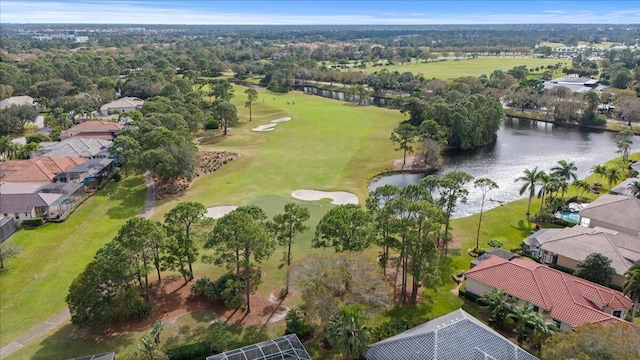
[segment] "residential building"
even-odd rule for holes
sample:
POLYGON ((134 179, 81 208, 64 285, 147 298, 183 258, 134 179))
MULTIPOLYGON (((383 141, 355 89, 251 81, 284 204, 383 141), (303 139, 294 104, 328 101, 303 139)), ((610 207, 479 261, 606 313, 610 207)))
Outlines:
POLYGON ((562 86, 569 88, 572 92, 577 93, 582 93, 598 89, 598 80, 585 77, 569 76, 557 78, 544 83, 544 89, 550 89, 555 87, 562 86))
POLYGON ((476 258, 471 262, 470 267, 472 268, 478 265, 487 259, 492 256, 497 256, 507 260, 511 260, 512 259, 520 256, 514 253, 505 250, 500 248, 493 248, 493 249, 483 254, 476 258))
POLYGON ((65 156, 89 158, 106 158, 110 157, 109 149, 113 144, 114 141, 96 138, 81 138, 75 137, 73 138, 68 138, 58 142, 44 142, 40 143, 42 148, 38 151, 38 155, 57 156, 55 157, 65 156))
POLYGON ((61 157, 41 156, 25 160, 11 160, 0 163, 0 182, 6 183, 11 182, 27 182, 46 183, 54 181, 55 177, 59 174, 69 170, 78 165, 85 163, 89 159, 77 157, 61 157))
POLYGON ((62 140, 73 137, 84 138, 92 138, 96 139, 113 140, 113 138, 123 130, 124 126, 120 124, 112 122, 97 120, 99 121, 92 120, 94 121, 85 121, 71 128, 61 132, 60 137, 62 140))
POLYGON ((25 105, 34 106, 35 108, 34 99, 30 96, 25 96, 27 95, 23 96, 15 96, 4 99, 0 101, 0 109, 4 109, 9 107, 12 106, 20 106, 25 105))
POLYGON ((587 228, 579 226, 575 226, 560 231, 541 245, 541 254, 540 259, 543 264, 552 264, 576 271, 578 262, 584 261, 591 253, 599 253, 611 260, 611 265, 616 271, 611 283, 620 288, 624 285, 626 272, 636 261, 640 260, 640 239, 624 233, 613 230, 598 227, 592 228, 587 228))
POLYGON ((123 113, 138 110, 142 108, 144 104, 144 100, 136 97, 124 97, 108 103, 101 106, 99 110, 100 116, 106 116, 113 112, 119 113, 123 113))
POLYGON ((519 303, 527 302, 533 305, 534 310, 554 321, 557 325, 560 331, 568 332, 583 324, 592 323, 608 324, 618 322, 622 322, 628 311, 632 308, 633 302, 620 292, 565 273, 535 262, 529 259, 515 258, 509 261, 496 256, 492 256, 487 260, 465 273, 467 281, 466 286, 467 292, 480 296, 495 289, 502 290, 519 303))
POLYGON ((99 158, 91 159, 68 170, 57 174, 53 181, 58 182, 81 182, 87 185, 93 182, 100 182, 108 177, 108 176, 113 170, 113 159, 99 158))
POLYGON ((0 215, 13 218, 17 222, 37 218, 48 219, 57 216, 61 210, 60 205, 63 205, 59 202, 61 195, 57 194, 35 193, 33 194, 4 194, 0 195, 0 215))
POLYGON ((632 178, 630 178, 626 179, 616 186, 611 189, 610 188, 609 194, 618 195, 628 196, 629 197, 633 197, 634 195, 630 187, 631 184, 636 181, 640 181, 640 178, 636 177, 632 178))
POLYGON ((640 237, 640 199, 626 196, 609 194, 604 194, 584 208, 579 212, 580 218, 580 225, 586 227, 602 227, 622 232, 633 236, 640 237))
POLYGON ((524 250, 529 252, 533 258, 540 258, 540 248, 542 244, 543 244, 563 229, 557 228, 548 228, 546 229, 541 229, 535 232, 523 240, 522 246, 524 250))
POLYGON ((537 358, 530 354, 463 310, 459 309, 450 313, 410 329, 397 335, 370 345, 363 356, 368 360, 403 360, 428 359, 449 360, 472 359, 493 359, 532 360, 537 358))

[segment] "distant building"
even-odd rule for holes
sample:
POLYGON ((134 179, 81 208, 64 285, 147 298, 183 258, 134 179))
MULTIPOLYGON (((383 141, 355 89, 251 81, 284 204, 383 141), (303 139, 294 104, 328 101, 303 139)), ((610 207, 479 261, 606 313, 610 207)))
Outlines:
POLYGON ((544 83, 544 89, 550 89, 555 87, 562 86, 569 88, 573 93, 582 93, 598 89, 598 80, 585 77, 567 76, 565 77, 557 78, 544 83))
POLYGON ((108 103, 101 106, 99 110, 101 116, 108 116, 111 112, 123 113, 138 110, 142 108, 144 104, 144 100, 136 97, 124 97, 108 103))
POLYGON ((10 182, 25 183, 46 183, 51 182, 55 179, 57 175, 69 170, 85 162, 89 159, 77 157, 57 157, 41 156, 26 160, 10 160, 0 163, 0 182, 6 183, 10 182))
POLYGON ((12 106, 20 106, 25 105, 34 106, 35 108, 34 100, 32 97, 28 96, 24 95, 26 96, 15 96, 4 99, 0 101, 0 109, 4 109, 9 107, 12 106))
POLYGON ((69 129, 62 131, 60 135, 61 140, 73 137, 82 138, 87 138, 111 140, 124 129, 123 125, 107 121, 85 121, 69 129))

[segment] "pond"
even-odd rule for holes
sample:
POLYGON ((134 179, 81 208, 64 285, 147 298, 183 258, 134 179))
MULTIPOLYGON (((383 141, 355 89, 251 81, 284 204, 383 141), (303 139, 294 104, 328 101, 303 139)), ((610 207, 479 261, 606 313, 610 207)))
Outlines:
MULTIPOLYGON (((498 132, 498 138, 495 143, 469 151, 456 151, 443 154, 443 167, 436 173, 440 175, 456 170, 463 171, 477 178, 484 177, 490 178, 498 184, 499 188, 488 193, 485 203, 485 210, 496 207, 503 203, 526 197, 519 195, 519 189, 523 183, 514 180, 523 175, 524 169, 532 169, 537 166, 547 172, 561 159, 565 159, 576 164, 578 178, 584 178, 589 175, 591 167, 596 164, 602 164, 618 155, 614 139, 616 134, 612 132, 595 132, 574 128, 560 127, 547 123, 515 118, 507 118, 498 132)), ((421 174, 392 174, 375 178, 369 186, 369 191, 386 184, 402 186, 419 181, 421 174)), ((453 217, 462 217, 478 213, 481 205, 481 193, 470 184, 467 204, 459 204, 453 217)), ((640 137, 633 138, 632 152, 640 152, 640 137)))

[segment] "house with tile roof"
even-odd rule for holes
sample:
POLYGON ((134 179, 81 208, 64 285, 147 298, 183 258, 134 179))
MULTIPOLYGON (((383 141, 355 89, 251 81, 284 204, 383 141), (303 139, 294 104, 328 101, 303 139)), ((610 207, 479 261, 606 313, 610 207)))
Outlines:
POLYGON ((69 138, 56 142, 40 142, 41 148, 38 152, 40 155, 55 156, 59 157, 64 156, 80 157, 92 159, 93 158, 106 158, 110 157, 109 148, 113 145, 113 141, 104 139, 86 138, 81 138, 75 137, 73 138, 69 138))
POLYGON ((30 182, 47 183, 53 181, 57 175, 87 161, 89 159, 77 157, 62 157, 40 156, 25 160, 11 160, 0 163, 0 182, 21 182, 25 183, 30 182))
POLYGON ((580 210, 580 225, 586 227, 602 227, 626 233, 633 236, 640 237, 640 199, 626 196, 609 194, 604 194, 591 203, 587 206, 580 210))
POLYGON ((554 321, 561 331, 567 332, 583 324, 590 323, 610 324, 617 322, 622 322, 628 311, 632 308, 633 302, 621 292, 596 284, 524 258, 515 258, 510 261, 493 256, 464 274, 467 279, 466 290, 471 293, 480 296, 495 289, 501 289, 521 303, 527 302, 533 305, 534 310, 554 321))
POLYGON ((34 106, 35 108, 34 99, 30 96, 25 96, 15 96, 4 99, 0 101, 0 109, 4 109, 13 106, 21 106, 25 105, 34 106))
POLYGON ((31 194, 0 194, 0 216, 13 218, 17 222, 38 218, 48 219, 56 216, 61 209, 60 194, 35 193, 31 194))
POLYGON ((60 137, 62 140, 73 137, 111 140, 124 129, 124 125, 108 121, 98 120, 93 120, 87 121, 81 123, 61 132, 60 137))
POLYGON ((546 229, 541 229, 534 232, 523 240, 522 246, 523 250, 528 251, 533 258, 538 259, 540 256, 540 251, 541 245, 548 241, 552 237, 563 229, 557 228, 544 228, 546 229))
POLYGON ((533 360, 537 358, 530 354, 463 310, 459 309, 450 313, 420 325, 394 336, 370 345, 363 355, 368 360, 400 360, 429 359, 448 360, 471 359, 499 359, 522 360, 533 360))
POLYGON ((115 100, 101 106, 99 110, 101 116, 107 116, 111 113, 117 112, 118 113, 123 113, 138 110, 142 108, 144 104, 144 100, 136 97, 122 97, 122 98, 115 100))
POLYGON ((553 264, 576 271, 578 262, 585 260, 591 253, 599 253, 611 260, 611 266, 617 271, 612 280, 612 284, 620 288, 624 285, 626 272, 636 261, 640 260, 640 238, 617 231, 599 227, 587 228, 580 226, 562 229, 542 244, 540 260, 544 264, 553 264))

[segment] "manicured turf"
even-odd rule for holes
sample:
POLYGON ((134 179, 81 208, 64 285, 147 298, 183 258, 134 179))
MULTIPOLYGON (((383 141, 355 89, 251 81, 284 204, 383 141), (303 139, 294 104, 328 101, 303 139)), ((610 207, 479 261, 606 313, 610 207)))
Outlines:
POLYGON ((421 60, 418 64, 414 61, 410 64, 401 65, 379 66, 374 67, 370 66, 364 69, 357 69, 366 73, 372 73, 385 68, 392 72, 397 71, 401 73, 407 72, 411 72, 415 74, 422 73, 425 78, 452 79, 465 76, 476 76, 485 75, 489 76, 494 70, 501 70, 506 71, 516 66, 525 65, 530 69, 541 66, 554 65, 558 63, 569 64, 570 62, 566 60, 552 59, 540 59, 528 57, 478 57, 480 58, 455 61, 453 58, 446 61, 423 63, 421 60))
POLYGON ((106 188, 90 198, 75 211, 66 222, 59 224, 49 224, 33 230, 21 230, 8 239, 24 249, 19 256, 8 261, 5 269, 0 272, 1 289, 0 294, 0 343, 3 347, 67 306, 64 300, 72 280, 80 273, 102 245, 113 238, 120 226, 130 217, 135 215, 140 211, 145 198, 145 190, 142 178, 138 176, 124 179, 119 183, 112 183, 106 188))

